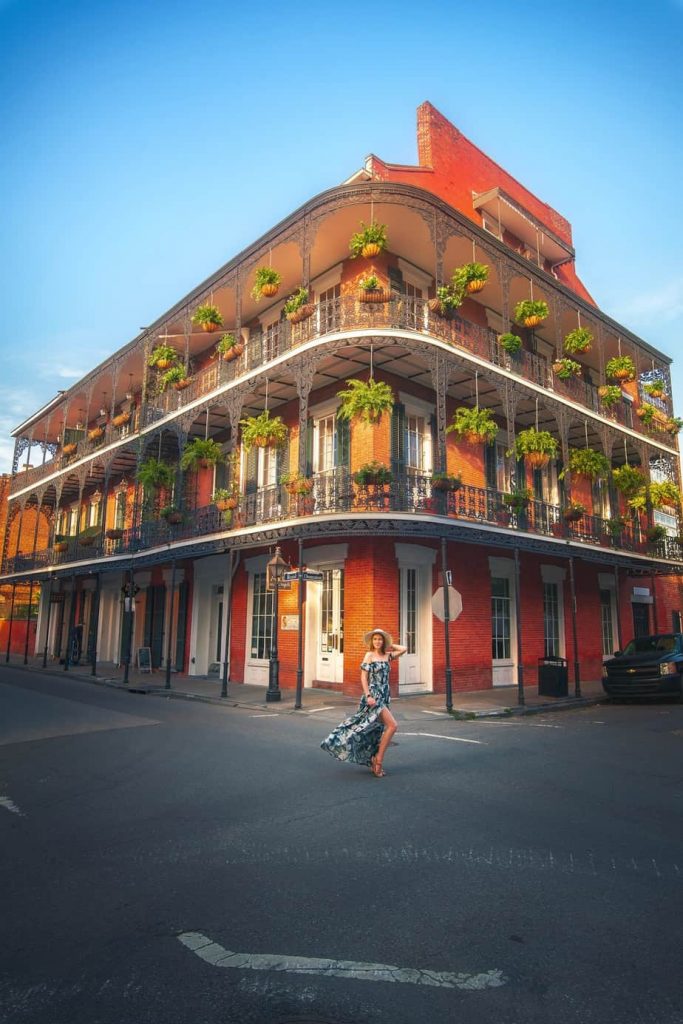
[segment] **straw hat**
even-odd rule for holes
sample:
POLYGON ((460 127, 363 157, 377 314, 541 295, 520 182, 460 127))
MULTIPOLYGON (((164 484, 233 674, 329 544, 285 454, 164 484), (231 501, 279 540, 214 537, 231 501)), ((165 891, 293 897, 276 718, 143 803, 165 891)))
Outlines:
POLYGON ((378 628, 377 629, 373 629, 367 632, 364 637, 364 642, 369 648, 371 645, 371 640, 374 635, 379 634, 384 637, 385 645, 385 649, 393 645, 393 640, 390 634, 385 630, 378 628))

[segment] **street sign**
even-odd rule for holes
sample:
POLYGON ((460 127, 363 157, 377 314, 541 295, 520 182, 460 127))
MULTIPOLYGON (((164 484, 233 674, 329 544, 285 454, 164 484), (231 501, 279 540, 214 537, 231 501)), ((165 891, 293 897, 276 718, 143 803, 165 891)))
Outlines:
MULTIPOLYGON (((463 609, 462 594, 450 585, 448 589, 449 613, 449 621, 455 621, 460 615, 463 609)), ((444 587, 439 587, 435 592, 432 599, 432 607, 433 613, 441 622, 445 621, 444 595, 444 587)))
POLYGON ((322 571, 306 570, 302 571, 298 570, 291 570, 293 571, 288 571, 283 574, 283 579, 287 581, 295 581, 302 580, 308 582, 322 582, 324 577, 322 571))

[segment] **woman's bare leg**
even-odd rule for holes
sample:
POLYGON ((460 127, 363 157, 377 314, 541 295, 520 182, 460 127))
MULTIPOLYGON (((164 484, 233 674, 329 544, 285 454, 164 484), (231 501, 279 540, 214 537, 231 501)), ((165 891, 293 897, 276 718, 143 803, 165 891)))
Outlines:
POLYGON ((378 751, 373 760, 373 770, 377 775, 381 774, 381 765, 387 748, 398 728, 398 724, 388 708, 383 708, 379 716, 383 726, 383 730, 379 745, 378 751), (379 766, 380 772, 375 771, 375 765, 379 766))

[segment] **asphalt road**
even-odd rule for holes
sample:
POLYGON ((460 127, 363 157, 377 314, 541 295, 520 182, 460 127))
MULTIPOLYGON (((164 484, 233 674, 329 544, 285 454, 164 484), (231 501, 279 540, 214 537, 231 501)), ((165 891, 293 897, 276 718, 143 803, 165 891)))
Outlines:
POLYGON ((371 1024, 441 1024, 681 1024, 683 709, 679 704, 615 705, 507 721, 457 722, 394 702, 401 729, 386 761, 387 778, 376 780, 367 770, 337 763, 317 746, 339 717, 338 712, 264 713, 128 694, 75 680, 2 668, 0 672, 0 1014, 3 1024, 371 1024))

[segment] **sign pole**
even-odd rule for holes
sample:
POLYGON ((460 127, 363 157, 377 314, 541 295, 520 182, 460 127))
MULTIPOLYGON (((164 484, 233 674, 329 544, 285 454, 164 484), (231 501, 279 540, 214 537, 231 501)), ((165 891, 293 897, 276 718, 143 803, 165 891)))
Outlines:
POLYGON ((447 550, 446 537, 441 537, 441 553, 444 600, 444 634, 445 656, 446 708, 447 712, 451 713, 453 708, 452 697, 452 676, 450 650, 449 623, 450 619, 449 596, 449 583, 447 565, 447 550))
POLYGON ((299 537, 298 546, 298 623, 297 656, 296 691, 295 702, 294 706, 295 710, 301 709, 302 705, 303 673, 303 615, 304 591, 306 584, 303 578, 303 539, 299 537))

